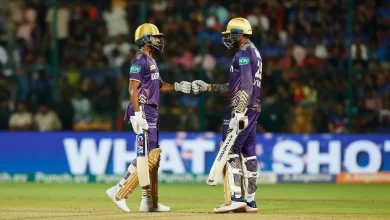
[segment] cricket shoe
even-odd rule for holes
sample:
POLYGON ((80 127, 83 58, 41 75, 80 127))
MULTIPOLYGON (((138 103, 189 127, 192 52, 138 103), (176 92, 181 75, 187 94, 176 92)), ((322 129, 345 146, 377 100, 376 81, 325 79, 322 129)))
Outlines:
POLYGON ((248 205, 244 202, 232 201, 231 204, 227 205, 228 204, 223 204, 220 206, 214 209, 214 212, 217 213, 226 213, 238 210, 242 210, 246 208, 247 206, 248 205))
POLYGON ((257 204, 256 206, 256 201, 252 200, 254 201, 249 202, 245 202, 247 203, 247 207, 245 209, 247 213, 257 213, 258 211, 257 204))
POLYGON ((118 184, 113 187, 108 189, 106 192, 106 193, 116 205, 119 208, 125 212, 130 212, 130 210, 126 204, 126 200, 124 198, 119 200, 116 199, 116 194, 119 192, 120 188, 118 184))
POLYGON ((143 212, 168 212, 170 211, 170 207, 164 205, 160 203, 159 202, 157 208, 154 208, 153 205, 153 200, 151 196, 143 196, 141 202, 140 207, 140 211, 143 212))
POLYGON ((252 201, 250 202, 246 202, 247 206, 245 208, 234 211, 235 212, 240 212, 253 213, 257 213, 258 211, 257 204, 256 206, 256 201, 252 201))

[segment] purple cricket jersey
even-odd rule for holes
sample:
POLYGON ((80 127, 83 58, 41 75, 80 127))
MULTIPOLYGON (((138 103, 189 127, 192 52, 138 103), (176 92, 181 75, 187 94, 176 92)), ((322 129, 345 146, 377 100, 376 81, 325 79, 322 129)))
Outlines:
POLYGON ((243 112, 247 107, 257 112, 261 112, 260 99, 260 91, 262 75, 262 60, 259 52, 253 43, 247 43, 240 48, 236 53, 234 57, 230 68, 229 81, 230 107, 233 107, 233 111, 243 112))
POLYGON ((133 59, 131 63, 132 63, 130 70, 130 80, 137 81, 141 83, 140 87, 138 91, 139 97, 139 102, 142 104, 146 104, 158 106, 160 97, 160 77, 159 70, 156 63, 154 59, 143 52, 139 51, 133 59))

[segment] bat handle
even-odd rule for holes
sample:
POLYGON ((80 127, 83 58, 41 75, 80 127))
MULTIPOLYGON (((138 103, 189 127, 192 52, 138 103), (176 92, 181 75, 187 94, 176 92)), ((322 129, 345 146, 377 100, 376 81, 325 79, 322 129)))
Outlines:
POLYGON ((245 122, 241 120, 239 122, 239 129, 242 130, 243 130, 245 126, 245 122))

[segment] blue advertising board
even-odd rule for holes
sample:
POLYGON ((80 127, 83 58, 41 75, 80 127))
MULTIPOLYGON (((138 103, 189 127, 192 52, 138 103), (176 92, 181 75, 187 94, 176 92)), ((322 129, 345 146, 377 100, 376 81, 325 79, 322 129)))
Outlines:
MULTIPOLYGON (((55 133, 27 133, 9 132, 0 134, 0 172, 17 173, 67 173, 77 175, 91 174, 95 175, 110 174, 124 174, 128 165, 137 155, 135 148, 136 144, 135 135, 131 133, 112 132, 108 133, 104 132, 72 133, 61 132, 55 133)), ((390 171, 390 137, 386 135, 338 135, 334 134, 314 135, 268 134, 257 134, 256 152, 261 171, 268 171, 278 174, 337 174, 341 172, 358 173, 375 173, 381 171, 390 171)), ((162 151, 160 167, 160 171, 169 174, 204 174, 208 173, 219 148, 219 144, 222 135, 210 132, 202 133, 188 133, 184 132, 168 133, 161 132, 159 141, 162 151)), ((283 176, 285 181, 299 181, 298 177, 283 176)))

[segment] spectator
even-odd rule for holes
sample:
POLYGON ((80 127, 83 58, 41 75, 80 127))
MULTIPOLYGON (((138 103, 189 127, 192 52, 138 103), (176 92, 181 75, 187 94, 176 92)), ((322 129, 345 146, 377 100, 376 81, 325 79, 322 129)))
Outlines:
POLYGON ((8 59, 8 54, 6 48, 4 48, 1 44, 0 46, 0 67, 5 65, 8 63, 9 57, 8 59))
POLYGON ((214 57, 210 54, 210 47, 208 46, 206 46, 211 44, 207 40, 206 45, 205 50, 203 54, 200 54, 194 58, 194 62, 193 60, 194 65, 199 65, 207 71, 208 78, 211 79, 212 79, 212 77, 211 72, 215 69, 216 65, 216 61, 214 57))
POLYGON ((222 2, 217 2, 216 5, 215 9, 215 13, 217 17, 220 24, 223 25, 227 24, 229 17, 229 11, 220 3, 222 2))
POLYGON ((60 130, 62 125, 60 120, 58 116, 55 112, 51 110, 47 104, 40 104, 38 113, 35 114, 34 119, 36 125, 38 130, 41 131, 53 131, 60 130))
POLYGON ((366 108, 374 111, 378 113, 380 112, 383 106, 382 100, 373 89, 368 89, 366 93, 365 104, 366 108))
POLYGON ((246 19, 249 21, 253 30, 257 30, 257 34, 265 33, 269 31, 269 18, 262 14, 261 9, 260 7, 255 7, 252 12, 252 13, 248 15, 246 19))
POLYGON ((75 30, 73 34, 69 37, 68 47, 70 47, 77 52, 78 55, 87 55, 88 50, 87 50, 89 45, 88 38, 88 34, 85 29, 85 26, 82 24, 84 23, 78 23, 75 28, 75 30))
POLYGON ((316 108, 313 115, 313 122, 312 122, 315 134, 316 133, 328 133, 329 131, 329 127, 327 126, 323 126, 329 124, 327 114, 319 108, 316 108))
POLYGON ((30 88, 30 100, 37 103, 38 102, 48 102, 51 97, 47 94, 51 94, 52 88, 49 73, 45 71, 41 70, 41 71, 32 73, 32 76, 30 88))
POLYGON ((108 44, 103 47, 103 52, 107 59, 109 60, 110 66, 116 67, 120 67, 126 60, 127 55, 129 54, 131 49, 131 45, 125 41, 124 40, 124 36, 119 34, 116 38, 114 43, 112 43, 108 44))
POLYGON ((113 117, 116 111, 117 107, 117 102, 115 97, 112 92, 112 88, 109 86, 105 86, 101 91, 96 98, 94 108, 96 113, 100 120, 105 121, 110 121, 113 117))
POLYGON ((355 43, 351 45, 352 59, 354 60, 361 61, 359 60, 367 61, 368 59, 368 53, 366 45, 362 44, 360 36, 355 39, 355 43))
POLYGON ((293 84, 292 85, 291 88, 294 95, 294 99, 296 105, 297 104, 304 99, 305 96, 304 93, 302 85, 301 86, 300 82, 295 81, 291 83, 293 84))
POLYGON ((32 127, 33 121, 32 114, 26 110, 26 108, 25 103, 24 103, 21 102, 16 104, 16 112, 12 114, 10 119, 9 122, 9 130, 18 130, 16 131, 30 130, 32 127))
POLYGON ((377 127, 376 133, 377 132, 386 133, 390 133, 390 99, 388 99, 384 102, 384 106, 383 109, 380 111, 379 116, 379 124, 377 127))
POLYGON ((91 122, 91 116, 92 114, 91 109, 90 102, 86 97, 82 96, 81 92, 77 92, 75 96, 72 100, 72 105, 75 112, 74 115, 73 121, 76 123, 87 123, 91 122))
POLYGON ((292 49, 290 48, 288 48, 285 53, 284 57, 279 60, 279 68, 283 69, 287 69, 294 68, 296 66, 296 62, 292 55, 292 49))
POLYGON ((71 102, 69 99, 69 97, 63 94, 59 102, 56 106, 56 112, 60 120, 61 124, 62 130, 69 131, 73 129, 73 120, 75 113, 75 111, 71 102))
POLYGON ((302 65, 304 66, 302 67, 310 68, 319 69, 323 67, 322 60, 320 58, 316 57, 314 53, 314 49, 313 48, 309 48, 307 51, 307 54, 304 59, 302 65))
POLYGON ((376 74, 376 80, 377 90, 376 90, 378 94, 381 98, 386 98, 390 97, 390 79, 386 79, 385 73, 381 72, 380 72, 376 74))
MULTIPOLYGON (((113 50, 117 49, 120 54, 126 56, 129 54, 132 47, 129 43, 125 41, 125 36, 123 35, 117 35, 119 36, 115 37, 115 42, 108 44, 106 44, 103 48, 103 52, 108 58, 112 54, 113 50)), ((135 47, 133 47, 133 49, 138 49, 135 47)))
POLYGON ((358 111, 356 116, 355 119, 357 123, 357 132, 374 132, 378 123, 378 114, 374 111, 366 107, 364 99, 360 99, 358 100, 357 111, 358 111))
POLYGON ((328 126, 330 132, 335 133, 347 133, 348 131, 347 127, 348 121, 347 117, 345 116, 344 109, 344 105, 340 103, 339 103, 337 104, 336 105, 333 113, 330 117, 329 123, 328 126))
POLYGON ((17 100, 23 101, 27 101, 29 94, 29 83, 30 83, 26 72, 24 68, 20 67, 16 69, 16 76, 18 85, 17 96, 17 100))
POLYGON ((271 27, 276 27, 276 30, 279 31, 283 29, 283 23, 285 14, 285 10, 283 6, 276 0, 268 0, 268 4, 266 9, 265 10, 264 14, 269 18, 271 27))
POLYGON ((324 44, 320 43, 318 39, 315 39, 314 42, 315 57, 317 57, 321 59, 324 59, 328 58, 328 53, 327 49, 324 44))
POLYGON ((32 8, 26 5, 24 7, 20 12, 14 19, 19 25, 18 29, 17 30, 17 39, 20 41, 26 41, 31 44, 33 43, 32 40, 32 36, 33 32, 36 27, 36 11, 32 8))
POLYGON ((129 34, 129 30, 127 22, 127 13, 123 8, 119 7, 114 7, 111 3, 108 8, 103 12, 103 17, 108 29, 108 35, 111 37, 115 37, 121 34, 127 35, 129 34))
MULTIPOLYGON (((58 47, 59 59, 63 59, 62 58, 64 54, 67 41, 69 37, 69 23, 71 18, 70 11, 68 7, 66 7, 65 3, 59 3, 58 13, 57 20, 57 31, 58 47)), ((47 14, 46 21, 49 25, 47 29, 51 31, 52 29, 52 24, 54 20, 54 9, 50 7, 47 14)), ((54 41, 50 43, 54 44, 54 41)))
POLYGON ((0 130, 8 130, 8 123, 10 116, 11 115, 10 110, 7 103, 1 102, 0 103, 0 130))
POLYGON ((317 94, 317 90, 315 84, 315 80, 313 79, 309 81, 309 84, 304 86, 303 88, 304 98, 301 102, 301 104, 306 105, 313 106, 317 104, 317 99, 318 95, 317 94))
POLYGON ((302 47, 302 46, 298 44, 293 40, 289 41, 291 42, 290 44, 292 48, 292 54, 294 59, 298 66, 302 65, 306 55, 306 49, 302 47))
POLYGON ((43 0, 32 0, 31 5, 31 6, 35 11, 36 15, 36 19, 35 19, 38 29, 39 27, 40 33, 43 36, 44 33, 46 33, 46 28, 45 21, 46 17, 47 9, 45 5, 43 0))
POLYGON ((11 95, 10 90, 8 88, 7 81, 1 70, 0 71, 0 104, 6 104, 7 106, 9 99, 10 101, 11 95))
POLYGON ((9 102, 11 93, 7 87, 7 82, 1 71, 0 72, 0 130, 7 130, 8 128, 8 121, 10 116, 10 112, 8 102, 9 102))

